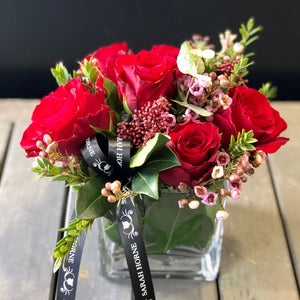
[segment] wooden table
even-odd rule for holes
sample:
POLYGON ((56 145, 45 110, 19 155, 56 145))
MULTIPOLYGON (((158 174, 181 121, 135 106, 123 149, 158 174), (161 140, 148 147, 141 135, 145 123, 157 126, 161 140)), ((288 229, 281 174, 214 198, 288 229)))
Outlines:
MULTIPOLYGON (((292 140, 275 154, 270 156, 267 164, 257 169, 257 174, 244 185, 242 198, 228 201, 229 219, 225 221, 225 233, 223 245, 221 269, 218 279, 213 282, 203 282, 187 280, 154 280, 157 298, 162 300, 185 299, 224 299, 228 300, 237 299, 295 300, 299 298, 300 264, 300 203, 299 199, 300 191, 299 177, 300 161, 299 153, 300 147, 300 102, 277 102, 273 104, 290 125, 284 135, 292 140)), ((45 178, 38 182, 30 172, 32 161, 25 158, 25 153, 19 146, 22 133, 29 123, 32 110, 38 101, 0 99, 0 240, 0 299, 6 300, 21 299, 51 299, 51 284, 52 252, 57 236, 57 229, 61 226, 67 197, 63 183, 53 183, 45 178)), ((88 234, 81 266, 76 299, 110 299, 130 299, 131 291, 129 280, 109 280, 99 276, 98 234, 96 225, 88 234)))

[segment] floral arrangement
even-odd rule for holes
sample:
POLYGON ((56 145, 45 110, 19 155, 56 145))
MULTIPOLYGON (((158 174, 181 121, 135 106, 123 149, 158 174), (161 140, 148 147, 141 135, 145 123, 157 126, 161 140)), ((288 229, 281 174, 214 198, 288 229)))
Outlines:
POLYGON ((234 41, 239 37, 228 30, 220 36, 221 50, 217 52, 214 45, 209 43, 209 37, 194 35, 192 39, 183 43, 179 49, 168 45, 156 45, 150 50, 142 50, 136 54, 129 49, 126 43, 117 43, 99 49, 82 60, 77 71, 71 75, 61 62, 51 71, 60 87, 41 100, 34 110, 30 126, 25 130, 21 143, 28 157, 36 157, 32 171, 40 177, 51 177, 56 181, 65 181, 78 192, 76 207, 77 217, 63 230, 68 232, 53 251, 57 269, 69 253, 76 238, 92 224, 97 217, 104 217, 107 221, 107 234, 118 241, 114 220, 116 203, 126 195, 141 195, 136 199, 142 226, 150 225, 144 230, 145 240, 148 232, 170 227, 162 214, 167 212, 178 216, 182 211, 182 218, 172 218, 180 224, 196 230, 172 231, 172 239, 167 241, 156 239, 147 249, 151 252, 166 251, 177 245, 194 245, 199 239, 199 220, 205 222, 205 216, 209 216, 211 220, 228 218, 224 205, 224 197, 228 196, 235 200, 241 196, 242 186, 253 173, 255 168, 265 162, 267 154, 275 152, 289 140, 279 136, 288 126, 268 101, 274 94, 274 89, 269 82, 258 91, 248 87, 247 75, 252 53, 247 53, 247 46, 258 38, 257 33, 263 28, 254 26, 254 20, 250 19, 247 23, 241 25, 239 41, 234 41), (80 151, 81 144, 96 133, 106 138, 114 137, 131 142, 130 168, 131 174, 131 187, 123 188, 124 182, 121 174, 110 177, 100 176, 86 164, 80 151), (163 190, 178 191, 179 199, 172 202, 160 197, 163 190), (149 225, 154 215, 158 224, 149 225))

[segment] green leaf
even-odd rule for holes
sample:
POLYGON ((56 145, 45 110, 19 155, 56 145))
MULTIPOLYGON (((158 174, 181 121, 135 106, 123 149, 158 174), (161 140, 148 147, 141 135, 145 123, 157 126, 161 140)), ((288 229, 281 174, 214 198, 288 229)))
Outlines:
POLYGON ((55 176, 59 174, 60 174, 61 170, 59 167, 54 167, 51 169, 51 173, 54 177, 55 176))
POLYGON ((43 162, 40 158, 37 158, 37 162, 39 166, 43 169, 45 168, 45 166, 43 162))
POLYGON ((137 171, 132 180, 132 190, 136 192, 137 193, 141 193, 147 195, 152 198, 157 199, 158 199, 159 196, 158 191, 158 173, 156 169, 147 166, 137 171))
POLYGON ((52 177, 52 181, 67 181, 71 178, 69 177, 64 175, 60 175, 58 176, 57 176, 53 178, 52 177))
POLYGON ((246 42, 246 46, 250 45, 252 43, 256 40, 259 39, 259 36, 255 36, 251 38, 246 42))
POLYGON ((166 252, 174 247, 179 245, 188 246, 208 247, 214 228, 214 222, 215 212, 219 209, 218 205, 207 207, 201 203, 198 209, 192 210, 188 207, 183 209, 178 207, 178 199, 186 198, 186 194, 174 192, 171 191, 163 193, 159 200, 152 205, 147 211, 142 221, 143 225, 143 234, 148 253, 166 252), (214 211, 207 214, 207 209, 214 211), (212 214, 213 218, 208 217, 212 214))
POLYGON ((264 95, 265 95, 268 100, 276 98, 277 94, 277 88, 276 86, 272 86, 272 84, 271 82, 267 82, 262 85, 262 86, 259 90, 260 93, 264 95))
POLYGON ((174 102, 178 103, 178 104, 187 108, 189 108, 198 114, 202 116, 207 117, 212 115, 212 113, 202 108, 192 104, 189 104, 189 103, 176 100, 171 100, 174 102))
POLYGON ((56 260, 53 267, 53 273, 56 273, 59 269, 62 264, 63 260, 63 258, 60 258, 56 259, 56 260))
POLYGON ((123 109, 121 100, 119 98, 118 89, 116 85, 109 79, 103 76, 103 85, 107 93, 107 97, 106 98, 105 103, 110 106, 111 109, 115 112, 120 114, 121 113, 123 109))
POLYGON ((78 192, 76 204, 76 210, 77 218, 84 219, 92 219, 103 216, 110 210, 114 207, 115 204, 109 203, 107 200, 107 198, 101 195, 101 190, 105 185, 106 179, 102 177, 94 177, 89 180, 78 192))
POLYGON ((111 137, 115 137, 116 135, 117 134, 113 131, 100 129, 100 128, 90 125, 91 128, 94 129, 95 132, 98 133, 99 133, 106 137, 106 138, 111 137))
POLYGON ((254 25, 254 18, 250 18, 247 23, 247 29, 248 31, 252 30, 252 29, 254 25))
POLYGON ((132 115, 132 113, 128 106, 126 101, 125 94, 123 96, 123 108, 125 112, 129 115, 132 115))
POLYGON ((64 85, 69 81, 73 78, 72 77, 68 72, 67 70, 62 63, 61 61, 60 63, 56 64, 56 68, 51 68, 51 72, 54 77, 55 78, 58 85, 64 85))
POLYGON ((257 149, 252 145, 250 144, 245 144, 240 147, 240 148, 245 151, 249 150, 247 151, 249 151, 257 149))
POLYGON ((120 246, 121 246, 121 239, 119 231, 117 222, 112 222, 106 218, 103 218, 102 220, 105 233, 109 238, 110 239, 114 242, 120 246))
POLYGON ((166 135, 161 133, 156 133, 156 135, 152 139, 147 142, 145 146, 143 146, 137 151, 135 155, 131 157, 130 162, 130 168, 133 168, 138 167, 143 165, 154 151, 159 148, 163 145, 167 143, 170 139, 171 138, 166 135))
POLYGON ((148 196, 157 200, 159 196, 158 191, 158 172, 181 165, 176 156, 170 148, 164 145, 158 149, 152 154, 147 162, 134 176, 132 182, 132 188, 136 193, 140 193, 148 196))
POLYGON ((181 165, 177 157, 174 153, 168 146, 164 145, 158 150, 153 153, 150 157, 146 164, 146 167, 150 167, 158 172, 169 169, 170 168, 181 165))

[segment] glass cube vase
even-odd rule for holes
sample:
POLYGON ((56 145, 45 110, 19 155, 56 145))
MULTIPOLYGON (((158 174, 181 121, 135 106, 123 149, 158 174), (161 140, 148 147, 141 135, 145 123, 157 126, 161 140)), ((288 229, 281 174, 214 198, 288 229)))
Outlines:
MULTIPOLYGON (((219 208, 218 204, 212 206, 208 206, 201 203, 199 208, 193 210, 188 207, 184 208, 178 208, 178 200, 186 197, 186 194, 175 191, 163 190, 158 201, 147 197, 135 200, 142 229, 152 277, 157 278, 181 278, 211 281, 215 280, 218 274, 220 266, 223 229, 223 221, 215 219, 216 212, 219 208)), ((109 278, 128 278, 129 274, 125 257, 118 232, 117 225, 113 215, 108 218, 101 218, 99 222, 100 232, 99 240, 100 244, 100 274, 109 278)))

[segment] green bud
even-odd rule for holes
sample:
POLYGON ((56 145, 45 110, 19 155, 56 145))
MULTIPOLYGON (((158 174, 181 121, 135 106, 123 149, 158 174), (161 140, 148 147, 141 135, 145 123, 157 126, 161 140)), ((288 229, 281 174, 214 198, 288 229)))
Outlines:
POLYGON ((60 247, 60 252, 62 252, 63 253, 68 251, 68 246, 64 245, 60 247))
POLYGON ((80 230, 78 231, 82 230, 82 224, 81 223, 77 223, 76 226, 77 230, 80 230))
POLYGON ((81 223, 83 227, 84 227, 88 226, 89 222, 88 220, 82 220, 81 223))
POLYGON ((74 237, 78 235, 78 230, 74 229, 70 231, 69 234, 69 235, 74 236, 74 237))
POLYGON ((61 251, 56 251, 54 254, 54 258, 59 259, 57 258, 62 258, 64 255, 64 253, 59 252, 61 251))

